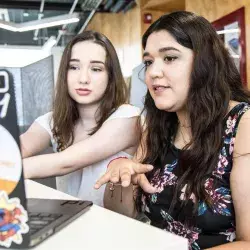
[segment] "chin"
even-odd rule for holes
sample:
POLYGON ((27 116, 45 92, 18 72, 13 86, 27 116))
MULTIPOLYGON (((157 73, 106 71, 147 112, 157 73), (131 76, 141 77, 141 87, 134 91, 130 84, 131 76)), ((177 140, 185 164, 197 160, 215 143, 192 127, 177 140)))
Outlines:
POLYGON ((96 105, 100 103, 100 100, 93 99, 89 99, 81 100, 78 99, 76 102, 80 105, 84 105, 87 106, 92 105, 96 105))
POLYGON ((176 111, 173 104, 161 103, 160 102, 158 103, 156 102, 155 104, 157 108, 157 109, 162 110, 169 112, 174 112, 176 111))
POLYGON ((92 105, 96 103, 93 101, 78 101, 77 104, 82 105, 86 105, 87 106, 88 105, 92 105))
POLYGON ((74 101, 79 104, 88 104, 92 102, 94 100, 92 100, 93 98, 88 97, 90 96, 81 96, 83 97, 79 96, 71 96, 74 101))

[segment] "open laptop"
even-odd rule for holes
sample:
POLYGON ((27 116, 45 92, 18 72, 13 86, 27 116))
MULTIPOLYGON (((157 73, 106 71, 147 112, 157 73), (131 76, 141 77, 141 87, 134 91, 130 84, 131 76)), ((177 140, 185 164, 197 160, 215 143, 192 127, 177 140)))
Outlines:
POLYGON ((17 121, 16 101, 14 84, 12 75, 4 69, 0 69, 0 247, 9 248, 26 248, 35 246, 58 231, 85 212, 93 203, 89 201, 73 201, 61 200, 39 199, 26 199, 23 175, 21 154, 19 140, 19 133, 17 121))

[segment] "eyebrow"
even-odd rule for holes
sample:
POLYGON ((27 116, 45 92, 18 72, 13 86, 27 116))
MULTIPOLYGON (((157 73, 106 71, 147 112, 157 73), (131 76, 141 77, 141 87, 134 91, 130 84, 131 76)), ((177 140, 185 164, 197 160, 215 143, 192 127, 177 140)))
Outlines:
MULTIPOLYGON (((101 61, 96 60, 93 60, 89 62, 92 63, 97 63, 105 65, 105 63, 101 61)), ((70 58, 69 62, 80 62, 80 60, 78 59, 73 59, 75 58, 71 59, 70 58)))
MULTIPOLYGON (((161 48, 158 50, 160 53, 173 50, 176 51, 180 52, 181 51, 173 47, 164 47, 162 48, 161 48)), ((143 55, 143 57, 148 56, 151 54, 148 52, 144 52, 143 55)))

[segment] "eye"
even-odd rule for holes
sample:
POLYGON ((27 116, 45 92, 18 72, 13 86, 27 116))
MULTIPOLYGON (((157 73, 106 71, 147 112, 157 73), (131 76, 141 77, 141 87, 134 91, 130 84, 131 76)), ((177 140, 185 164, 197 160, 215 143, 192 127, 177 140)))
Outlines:
POLYGON ((166 56, 164 59, 164 61, 171 62, 175 61, 177 58, 176 56, 166 56))
POLYGON ((152 61, 148 60, 146 60, 143 62, 146 68, 150 66, 152 63, 152 61))
POLYGON ((92 67, 92 71, 97 72, 101 72, 103 70, 100 68, 95 68, 97 67, 93 68, 92 67))
POLYGON ((69 68, 69 70, 75 70, 79 69, 79 67, 74 65, 70 65, 69 68))

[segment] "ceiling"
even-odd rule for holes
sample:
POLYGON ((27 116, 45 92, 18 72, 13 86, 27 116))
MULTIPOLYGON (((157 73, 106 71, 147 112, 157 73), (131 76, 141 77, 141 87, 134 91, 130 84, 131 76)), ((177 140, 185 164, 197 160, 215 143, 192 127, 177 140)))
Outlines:
POLYGON ((59 0, 8 0, 10 1, 0 0, 0 20, 8 22, 21 23, 67 14, 74 13, 78 13, 80 18, 80 22, 75 23, 36 30, 23 32, 15 32, 0 28, 0 45, 12 45, 35 46, 43 46, 50 37, 55 37, 57 41, 57 46, 63 46, 75 35, 82 31, 96 12, 109 13, 127 12, 136 5, 136 0, 59 0))

